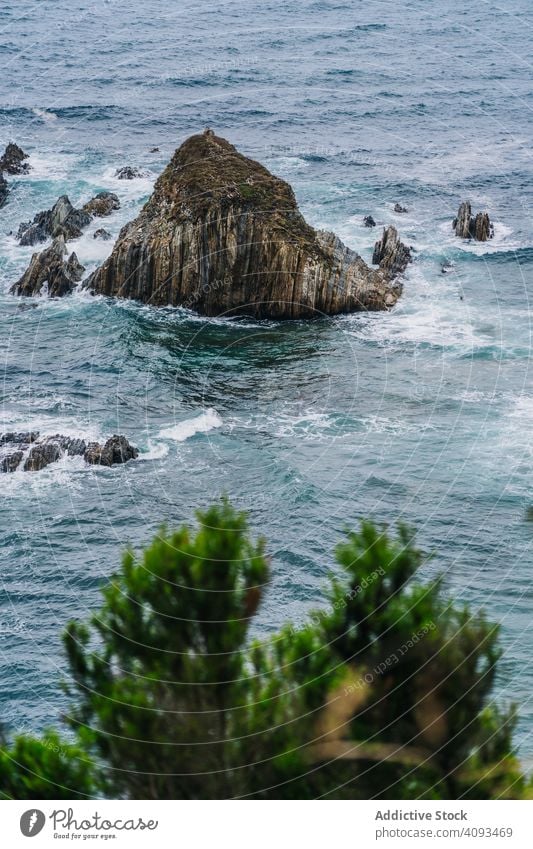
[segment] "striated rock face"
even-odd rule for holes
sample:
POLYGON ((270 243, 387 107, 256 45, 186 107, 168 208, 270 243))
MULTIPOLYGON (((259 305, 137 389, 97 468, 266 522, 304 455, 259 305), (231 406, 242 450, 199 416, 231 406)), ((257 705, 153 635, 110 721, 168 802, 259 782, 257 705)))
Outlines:
POLYGON ((405 271, 408 265, 412 260, 410 248, 400 241, 396 228, 392 226, 384 227, 382 238, 375 244, 372 263, 379 265, 380 269, 391 279, 405 271))
POLYGON ((0 170, 12 175, 17 175, 27 173, 30 169, 30 164, 24 161, 30 157, 18 145, 11 143, 6 146, 4 153, 0 159, 0 170))
POLYGON ((105 444, 95 443, 87 444, 84 440, 58 434, 41 438, 38 432, 24 433, 7 433, 0 437, 0 472, 29 471, 39 471, 64 456, 81 456, 87 463, 108 466, 121 464, 137 457, 139 452, 125 437, 116 435, 107 440, 105 444))
POLYGON ((9 192, 8 184, 3 175, 2 171, 0 169, 0 208, 2 208, 6 203, 9 192))
POLYGON ((456 217, 453 222, 452 226, 455 231, 456 236, 467 239, 473 239, 479 241, 486 241, 494 236, 494 227, 490 221, 488 213, 478 213, 475 217, 472 215, 471 204, 468 202, 463 202, 460 206, 456 217))
POLYGON ((110 257, 85 283, 96 293, 130 298, 157 305, 183 305, 209 316, 240 313, 264 318, 293 319, 371 309, 386 309, 397 301, 402 287, 391 285, 389 275, 370 269, 356 253, 343 245, 333 234, 315 232, 301 216, 291 187, 258 163, 241 155, 230 143, 209 131, 190 138, 179 148, 156 183, 154 192, 136 220, 124 227, 110 257))
POLYGON ((41 252, 33 254, 29 267, 21 278, 11 287, 10 292, 15 295, 30 296, 41 294, 44 286, 49 297, 61 297, 72 292, 76 285, 82 278, 85 269, 79 262, 75 253, 71 254, 67 261, 65 261, 66 248, 64 236, 60 235, 54 240, 52 245, 41 252))

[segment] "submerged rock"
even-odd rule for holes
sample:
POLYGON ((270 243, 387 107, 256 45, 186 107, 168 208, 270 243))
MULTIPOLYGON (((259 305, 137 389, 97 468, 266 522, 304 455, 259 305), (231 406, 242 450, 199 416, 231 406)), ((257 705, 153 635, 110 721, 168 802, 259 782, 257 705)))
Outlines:
POLYGON ((395 213, 399 214, 403 214, 408 212, 408 209, 400 204, 401 203, 395 203, 394 210, 395 213))
POLYGON ((131 180, 137 178, 144 178, 148 176, 147 172, 143 171, 138 168, 129 166, 125 166, 116 170, 115 177, 121 180, 131 180))
POLYGON ((19 146, 13 143, 9 143, 6 147, 4 153, 0 159, 0 172, 4 171, 9 174, 14 175, 24 174, 28 172, 31 166, 25 160, 29 159, 29 155, 24 152, 19 146))
POLYGON ((0 209, 4 206, 7 201, 9 190, 8 184, 4 177, 0 169, 0 209))
POLYGON ((103 228, 98 228, 93 235, 93 239, 100 239, 104 241, 108 241, 112 239, 112 236, 110 232, 103 228))
POLYGON ((372 228, 376 226, 376 223, 374 219, 371 215, 369 215, 364 217, 363 222, 364 226, 368 228, 372 228))
POLYGON ((41 438, 35 431, 30 433, 7 433, 0 437, 0 472, 13 472, 21 469, 25 471, 39 471, 64 456, 79 456, 84 458, 87 463, 109 466, 124 463, 138 456, 138 451, 125 437, 116 435, 112 437, 103 445, 99 443, 87 443, 81 439, 58 434, 41 438))
POLYGON ((245 314, 263 318, 294 319, 372 309, 386 309, 396 301, 402 288, 390 285, 390 275, 369 268, 357 253, 345 247, 333 234, 320 234, 307 224, 300 213, 291 187, 258 163, 240 154, 230 143, 208 131, 184 141, 156 183, 153 194, 137 218, 122 229, 111 255, 85 284, 95 292, 140 300, 155 305, 185 305, 207 316, 245 314))
POLYGON ((391 279, 400 274, 406 269, 408 264, 412 261, 411 249, 400 241, 397 230, 394 226, 389 226, 384 228, 382 237, 379 241, 375 243, 372 262, 378 265, 387 276, 391 279))
POLYGON ((106 217, 112 214, 112 212, 120 209, 120 202, 118 196, 111 192, 104 191, 99 193, 82 207, 83 211, 91 216, 98 217, 106 217))
POLYGON ((41 294, 44 286, 47 294, 51 297, 61 297, 72 292, 76 285, 82 278, 85 269, 79 262, 75 253, 71 254, 66 262, 64 258, 67 252, 64 238, 62 235, 53 240, 52 245, 41 252, 33 254, 29 267, 21 278, 11 287, 10 292, 15 295, 30 296, 41 294))
POLYGON ((456 218, 453 220, 452 227, 455 231, 456 236, 466 239, 473 239, 479 241, 486 241, 494 236, 494 227, 490 220, 488 213, 478 213, 475 217, 472 215, 471 204, 468 202, 463 202, 460 206, 456 218))

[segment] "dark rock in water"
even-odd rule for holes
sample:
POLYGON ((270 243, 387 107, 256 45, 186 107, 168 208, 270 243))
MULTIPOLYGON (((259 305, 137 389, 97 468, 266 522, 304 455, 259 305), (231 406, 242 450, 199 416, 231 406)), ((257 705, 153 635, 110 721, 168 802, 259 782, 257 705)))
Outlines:
POLYGON ((150 149, 150 153, 153 153, 160 152, 160 148, 158 147, 154 147, 150 149))
POLYGON ((21 462, 24 455, 22 451, 16 451, 0 458, 0 472, 8 473, 16 471, 21 462))
POLYGON ((471 238, 470 230, 472 217, 471 212, 471 206, 469 202, 462 202, 459 208, 457 216, 453 221, 452 226, 455 231, 456 236, 463 238, 471 238))
POLYGON ((23 445, 28 445, 36 441, 39 437, 39 432, 9 432, 4 434, 0 438, 0 447, 6 444, 23 445))
POLYGON ((59 434, 40 438, 39 433, 7 433, 0 437, 0 472, 13 472, 19 469, 26 471, 39 471, 64 456, 81 456, 89 463, 108 466, 124 463, 138 456, 138 451, 125 437, 116 435, 112 437, 103 445, 96 443, 87 444, 84 440, 59 434))
POLYGON ((453 270, 455 266, 453 262, 446 260, 443 264, 441 268, 441 273, 444 274, 449 273, 453 270))
POLYGON ((113 193, 104 191, 98 194, 83 206, 83 211, 93 217, 106 217, 112 214, 112 212, 120 209, 120 202, 118 196, 113 193))
POLYGON ((27 246, 32 246, 38 243, 46 241, 51 234, 51 221, 52 211, 48 210, 36 214, 32 222, 20 223, 17 234, 20 245, 27 246))
POLYGON ((453 221, 452 227, 455 231, 456 236, 466 239, 473 239, 479 241, 486 241, 494 236, 494 227, 490 220, 488 213, 479 213, 474 217, 471 210, 471 204, 468 202, 464 202, 460 205, 457 216, 453 221))
POLYGON ((78 238, 82 235, 82 231, 91 223, 92 216, 83 210, 75 209, 66 195, 60 197, 52 209, 37 213, 32 222, 23 223, 19 226, 17 237, 21 245, 32 245, 45 241, 50 237, 54 238, 61 235, 67 240, 78 238))
POLYGON ((137 178, 143 178, 148 176, 146 172, 138 168, 129 166, 125 166, 116 170, 115 177, 122 180, 131 180, 137 178))
POLYGON ((40 294, 46 283, 47 294, 51 297, 61 297, 72 292, 77 282, 81 280, 85 269, 79 262, 75 253, 72 253, 65 263, 66 248, 64 238, 61 234, 55 239, 50 247, 39 253, 33 254, 29 267, 21 278, 11 287, 10 292, 16 295, 31 296, 40 294))
POLYGON ((69 437, 60 434, 44 437, 43 442, 48 443, 53 443, 57 445, 62 453, 65 453, 69 456, 83 456, 86 449, 86 443, 83 439, 69 437))
POLYGON ((483 213, 479 212, 474 219, 472 230, 474 239, 478 241, 486 241, 494 236, 494 228, 490 221, 488 213, 483 213))
POLYGON ((376 242, 374 249, 372 262, 378 265, 390 279, 402 273, 412 260, 411 249, 400 241, 396 228, 392 226, 384 228, 382 237, 380 241, 376 242))
POLYGON ((131 459, 135 459, 138 455, 138 450, 130 444, 124 436, 113 435, 103 446, 98 443, 90 443, 87 447, 83 457, 88 464, 110 466, 124 463, 131 459))
POLYGON ((408 209, 400 204, 399 203, 395 203, 394 210, 395 213, 400 214, 407 213, 408 209))
POLYGON ((83 210, 75 209, 72 205, 67 195, 60 197, 52 209, 51 226, 51 233, 52 237, 62 234, 66 240, 77 238, 82 234, 83 229, 89 225, 92 219, 91 215, 83 210))
POLYGON ((399 288, 391 285, 389 275, 369 268, 359 255, 345 247, 333 234, 317 233, 301 216, 291 187, 260 164, 240 154, 230 143, 209 131, 186 140, 155 184, 154 192, 136 220, 123 227, 111 255, 85 284, 97 293, 135 299, 155 305, 183 305, 209 316, 243 314, 264 318, 297 319, 371 309, 386 309, 399 298, 399 288))
POLYGON ((103 228, 98 228, 93 235, 93 239, 100 239, 106 241, 112 240, 112 236, 110 232, 103 228))
POLYGON ((56 442, 50 441, 43 441, 45 442, 35 444, 31 449, 27 458, 24 464, 24 471, 39 471, 59 459, 61 455, 61 451, 60 447, 56 442))
POLYGON ((30 157, 19 146, 13 143, 9 143, 6 147, 4 153, 0 159, 0 172, 4 171, 9 174, 13 175, 26 174, 30 169, 30 164, 24 161, 30 157))
POLYGON ((372 228, 376 226, 376 223, 374 219, 371 215, 369 215, 364 217, 363 222, 364 226, 368 228, 372 228))
POLYGON ((93 442, 88 444, 84 453, 84 460, 88 463, 94 465, 100 465, 102 456, 102 444, 95 442, 93 442))
POLYGON ((7 201, 9 190, 8 184, 4 177, 2 172, 0 170, 0 209, 4 206, 7 201))

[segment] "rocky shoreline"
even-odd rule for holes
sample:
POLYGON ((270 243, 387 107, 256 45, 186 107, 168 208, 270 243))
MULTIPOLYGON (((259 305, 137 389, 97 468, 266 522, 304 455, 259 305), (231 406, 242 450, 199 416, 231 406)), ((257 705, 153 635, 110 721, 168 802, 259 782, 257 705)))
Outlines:
POLYGON ((110 467, 117 464, 122 464, 138 457, 138 449, 131 445, 124 436, 114 435, 103 444, 70 437, 59 434, 41 437, 39 432, 9 432, 0 437, 0 472, 11 473, 21 470, 28 472, 38 471, 66 456, 74 457, 79 456, 88 464, 110 467))

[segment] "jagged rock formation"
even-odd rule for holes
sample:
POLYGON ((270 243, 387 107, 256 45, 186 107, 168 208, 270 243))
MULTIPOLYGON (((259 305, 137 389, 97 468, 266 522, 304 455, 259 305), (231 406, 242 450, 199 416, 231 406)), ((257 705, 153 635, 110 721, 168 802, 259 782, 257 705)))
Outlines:
POLYGON ((460 206, 456 218, 453 220, 452 227, 455 231, 456 236, 467 239, 473 239, 479 241, 486 241, 494 236, 494 227, 490 220, 488 213, 479 213, 474 217, 471 210, 471 204, 468 202, 463 202, 460 206))
POLYGON ((83 440, 58 434, 41 438, 38 432, 13 433, 5 433, 0 439, 0 472, 29 471, 39 471, 64 456, 81 456, 88 464, 110 466, 124 463, 137 457, 139 452, 124 436, 115 435, 107 440, 105 444, 95 443, 87 443, 83 440))
POLYGON ((112 214, 112 212, 120 209, 120 201, 116 194, 105 191, 99 193, 82 207, 83 211, 93 217, 106 217, 112 214))
POLYGON ((143 178, 148 176, 147 172, 143 171, 138 168, 129 166, 125 166, 116 170, 115 177, 122 180, 131 180, 137 178, 143 178))
POLYGON ((25 161, 30 156, 24 152, 19 146, 13 143, 9 143, 6 147, 4 153, 0 159, 0 172, 4 171, 11 175, 20 175, 28 172, 31 166, 25 161))
POLYGON ((112 237, 110 232, 103 228, 98 228, 93 235, 93 239, 100 239, 104 241, 109 241, 112 237))
POLYGON ((402 287, 391 285, 389 275, 370 269, 356 253, 343 245, 333 234, 314 231, 301 216, 291 187, 258 163, 240 154, 230 143, 208 131, 190 138, 179 148, 156 183, 153 194, 136 220, 124 227, 109 259, 85 283, 95 292, 140 300, 156 305, 186 305, 205 315, 245 314, 263 318, 296 319, 361 310, 386 309, 396 302, 402 287))
POLYGON ((65 240, 79 238, 82 234, 82 230, 89 225, 92 219, 91 215, 82 210, 75 209, 66 195, 60 197, 51 209, 37 213, 32 222, 21 223, 17 233, 17 237, 21 245, 31 245, 45 241, 50 237, 54 238, 60 235, 64 236, 65 240))
POLYGON ((372 262, 378 265, 385 275, 392 279, 403 272, 412 260, 411 249, 400 241, 397 230, 394 226, 389 226, 384 228, 382 237, 379 241, 375 243, 372 262))
POLYGON ((79 262, 74 251, 66 262, 64 257, 67 253, 64 236, 60 235, 53 241, 52 245, 41 252, 33 254, 29 267, 21 278, 11 287, 10 292, 16 295, 31 296, 43 293, 43 286, 50 297, 61 297, 72 292, 76 285, 82 278, 85 269, 79 262))
POLYGON ((135 459, 138 455, 138 450, 131 445, 126 438, 122 436, 115 435, 102 446, 100 443, 89 443, 83 455, 86 462, 95 465, 110 466, 117 464, 124 463, 131 459, 135 459))
POLYGON ((371 215, 369 215, 364 217, 363 222, 364 226, 368 228, 372 228, 376 226, 376 223, 374 219, 371 215))
POLYGON ((20 244, 25 246, 32 245, 45 241, 50 237, 54 238, 62 234, 66 240, 79 238, 86 227, 90 224, 94 217, 105 217, 121 207, 118 197, 114 194, 109 192, 101 192, 89 201, 80 209, 75 209, 66 195, 60 197, 51 210, 47 210, 37 213, 32 222, 20 223, 17 234, 20 244))
POLYGON ((0 209, 4 206, 7 201, 7 199, 9 192, 8 184, 4 177, 2 172, 0 170, 0 209))

